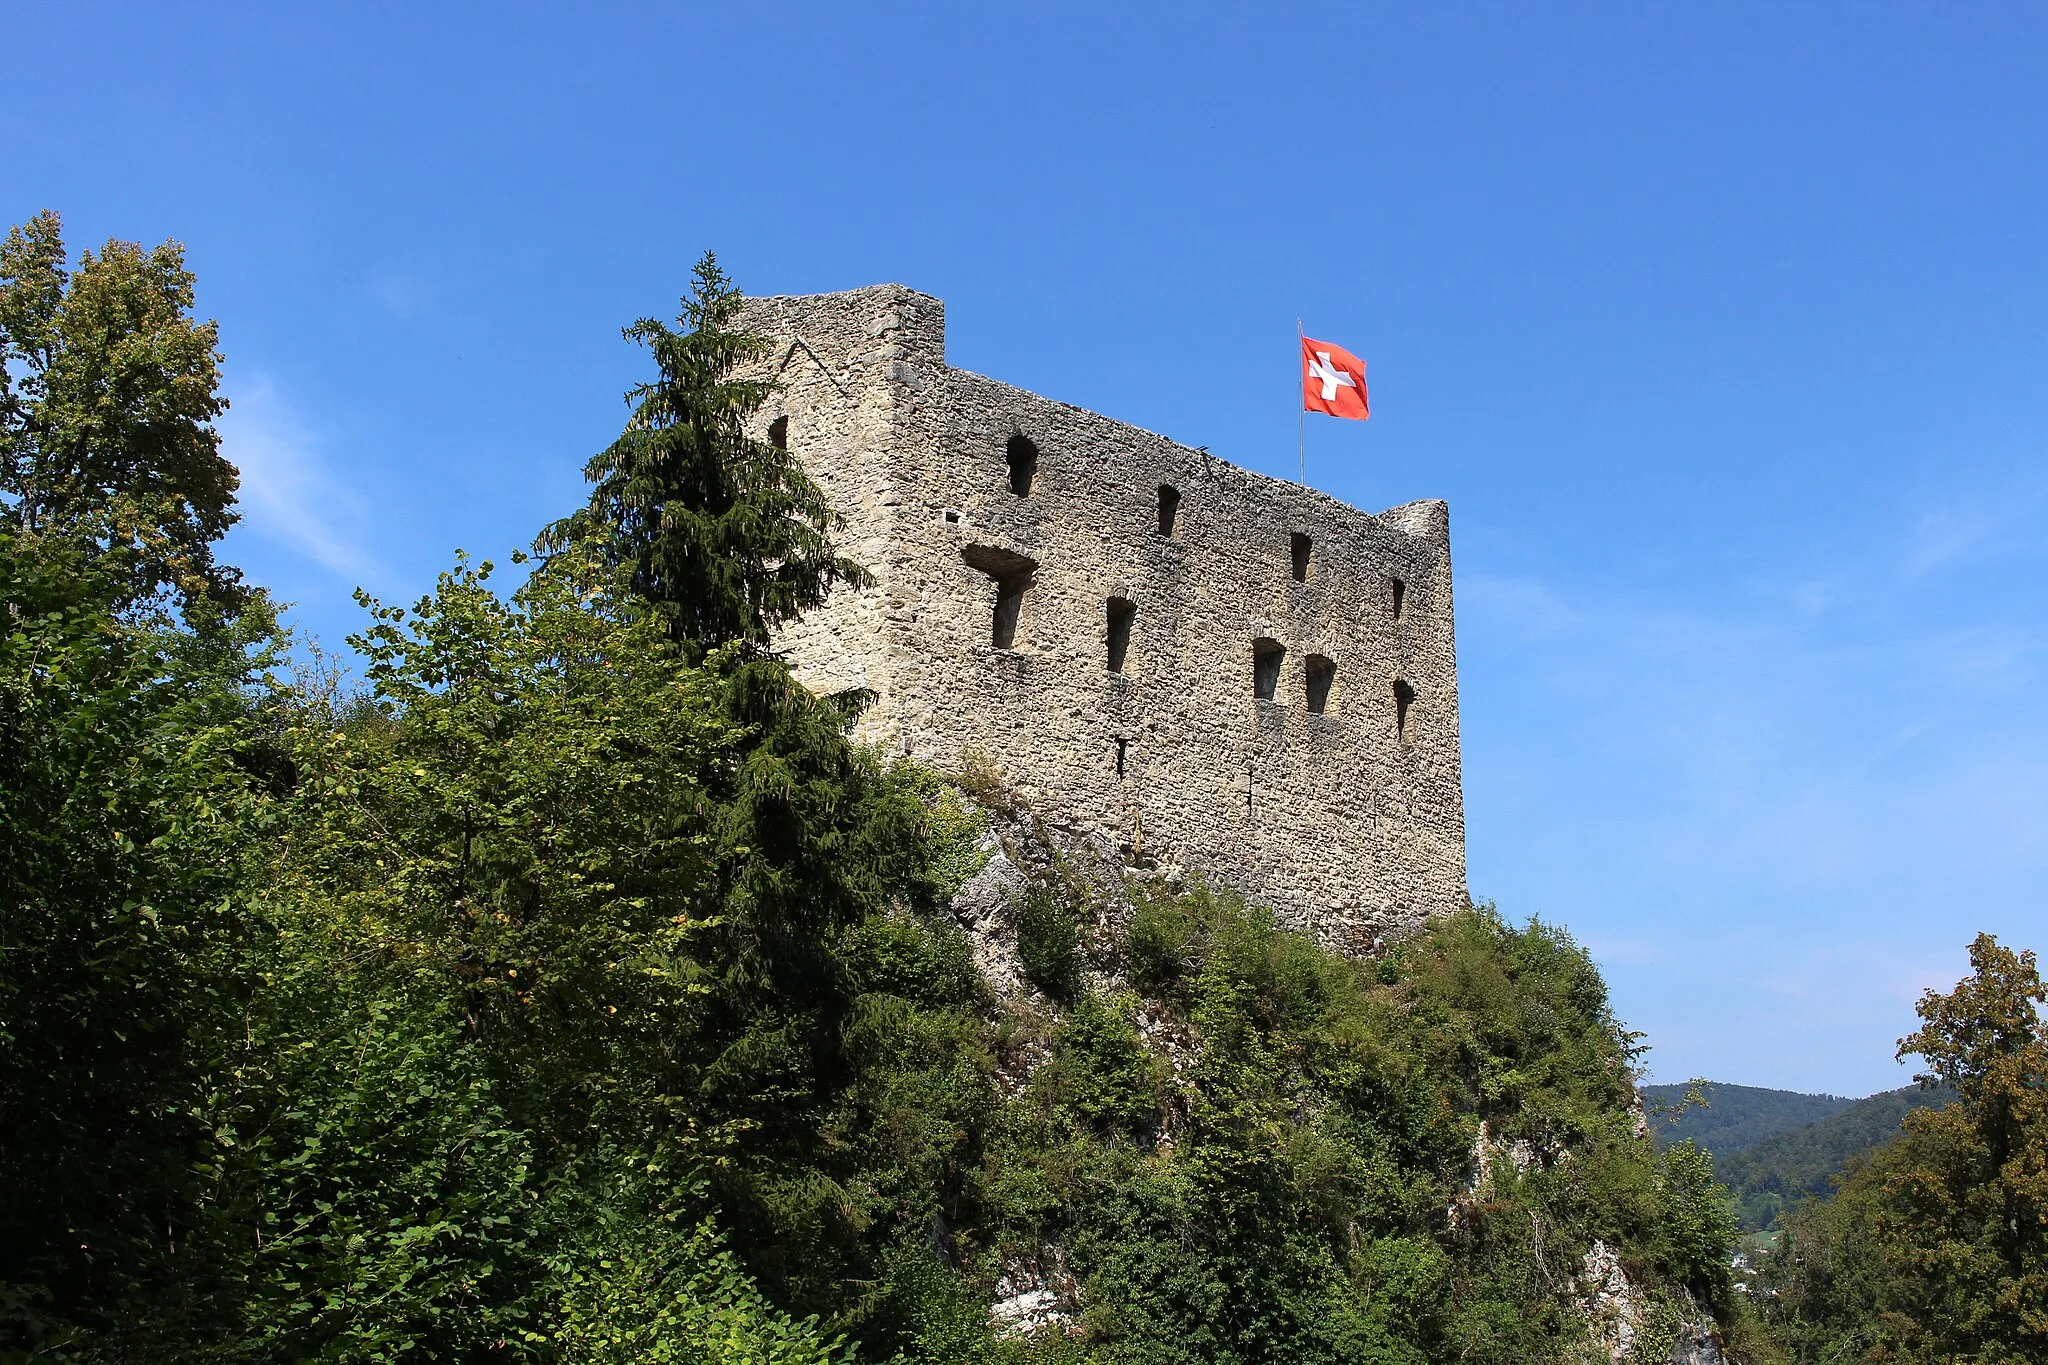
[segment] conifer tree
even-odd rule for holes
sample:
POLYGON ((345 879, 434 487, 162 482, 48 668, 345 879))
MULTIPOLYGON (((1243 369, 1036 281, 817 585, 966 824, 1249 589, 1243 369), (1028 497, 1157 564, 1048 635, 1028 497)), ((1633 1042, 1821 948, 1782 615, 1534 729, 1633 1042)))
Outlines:
POLYGON ((668 634, 694 658, 727 641, 765 647, 772 628, 823 602, 836 584, 864 585, 871 580, 861 567, 836 553, 830 534, 837 519, 825 495, 787 449, 750 435, 747 427, 777 386, 770 379, 735 377, 744 366, 765 356, 770 343, 738 326, 743 297, 708 251, 694 268, 692 292, 684 297, 676 330, 654 318, 638 319, 623 335, 651 350, 659 375, 627 393, 634 412, 620 437, 586 464, 585 477, 595 486, 586 507, 545 529, 537 544, 544 553, 589 543, 609 565, 630 567, 632 589, 663 621, 668 634))

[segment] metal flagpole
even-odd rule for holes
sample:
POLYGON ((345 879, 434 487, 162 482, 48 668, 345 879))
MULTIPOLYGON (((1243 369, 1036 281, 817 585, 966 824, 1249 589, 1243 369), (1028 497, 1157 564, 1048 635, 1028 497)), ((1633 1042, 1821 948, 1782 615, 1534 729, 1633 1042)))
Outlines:
MULTIPOLYGON (((1298 457, 1300 468, 1300 481, 1305 487, 1305 401, 1298 390, 1297 394, 1298 412, 1298 457)), ((1298 338, 1305 346, 1305 332, 1302 325, 1301 319, 1297 317, 1298 338)), ((1297 358, 1298 366, 1300 351, 1298 347, 1297 358)), ((1298 385, 1303 381, 1298 378, 1298 385)))

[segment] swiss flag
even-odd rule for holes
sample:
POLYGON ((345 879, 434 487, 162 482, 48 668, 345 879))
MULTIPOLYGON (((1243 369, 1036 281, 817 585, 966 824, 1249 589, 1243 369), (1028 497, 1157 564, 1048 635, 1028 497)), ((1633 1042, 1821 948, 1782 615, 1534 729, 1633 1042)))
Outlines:
POLYGON ((1305 410, 1324 413, 1335 417, 1362 420, 1370 417, 1364 363, 1342 347, 1304 337, 1301 342, 1303 373, 1303 406, 1305 410))

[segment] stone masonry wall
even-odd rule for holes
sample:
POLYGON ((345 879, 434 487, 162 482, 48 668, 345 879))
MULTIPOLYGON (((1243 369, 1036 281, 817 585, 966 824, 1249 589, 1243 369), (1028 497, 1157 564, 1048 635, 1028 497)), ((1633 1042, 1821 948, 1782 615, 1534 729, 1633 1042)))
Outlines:
POLYGON ((1370 515, 1303 486, 1262 476, 1154 434, 945 365, 943 303, 897 285, 748 303, 747 324, 776 340, 768 368, 785 387, 761 423, 794 450, 847 518, 841 545, 878 577, 874 589, 842 592, 779 639, 806 683, 823 691, 862 685, 879 694, 862 733, 952 771, 973 751, 988 756, 1047 821, 1234 888, 1329 942, 1356 948, 1464 903, 1463 820, 1447 507, 1424 501, 1370 515), (1162 531, 1161 487, 1178 494, 1171 532, 1162 531), (1128 646, 1113 660, 1117 619, 1127 622, 1128 646), (1272 698, 1257 696, 1263 650, 1272 698))

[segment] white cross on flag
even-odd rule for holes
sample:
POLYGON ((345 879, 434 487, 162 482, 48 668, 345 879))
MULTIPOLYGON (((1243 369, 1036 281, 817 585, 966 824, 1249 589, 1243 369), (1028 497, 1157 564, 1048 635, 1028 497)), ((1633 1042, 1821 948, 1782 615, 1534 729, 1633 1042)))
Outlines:
POLYGON ((1349 352, 1335 345, 1303 337, 1301 342, 1303 369, 1303 408, 1341 418, 1362 420, 1369 417, 1364 362, 1349 352))

